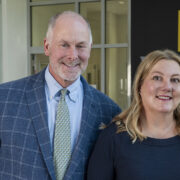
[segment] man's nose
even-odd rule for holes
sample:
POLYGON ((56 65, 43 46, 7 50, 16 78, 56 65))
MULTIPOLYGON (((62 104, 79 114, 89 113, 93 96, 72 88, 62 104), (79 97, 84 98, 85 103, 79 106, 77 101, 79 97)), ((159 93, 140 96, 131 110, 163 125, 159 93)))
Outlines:
POLYGON ((76 60, 78 57, 78 52, 76 48, 77 47, 70 47, 68 54, 68 58, 71 60, 76 60))

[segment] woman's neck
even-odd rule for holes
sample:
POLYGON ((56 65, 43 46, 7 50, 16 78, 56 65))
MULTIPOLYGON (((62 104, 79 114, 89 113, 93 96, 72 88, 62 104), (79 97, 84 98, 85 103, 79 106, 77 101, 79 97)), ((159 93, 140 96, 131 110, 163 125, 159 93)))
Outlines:
POLYGON ((142 132, 145 136, 154 138, 163 139, 172 137, 176 135, 177 135, 176 124, 176 123, 173 117, 173 113, 172 115, 166 114, 153 114, 153 113, 148 115, 146 114, 145 116, 141 117, 141 126, 142 132))

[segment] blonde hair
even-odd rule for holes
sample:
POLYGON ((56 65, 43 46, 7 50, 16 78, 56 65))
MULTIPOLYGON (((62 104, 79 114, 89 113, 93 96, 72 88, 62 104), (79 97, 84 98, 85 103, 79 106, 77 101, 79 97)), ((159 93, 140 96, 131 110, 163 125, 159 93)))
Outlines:
MULTIPOLYGON (((171 50, 166 49, 168 50, 156 50, 148 54, 142 61, 138 67, 136 73, 135 78, 133 83, 132 102, 129 108, 114 118, 112 121, 116 123, 118 128, 117 132, 127 131, 128 133, 131 137, 134 143, 138 137, 141 141, 145 138, 146 138, 141 131, 140 122, 140 115, 141 117, 143 111, 143 107, 141 98, 140 93, 140 89, 142 85, 144 80, 147 76, 153 67, 156 63, 163 59, 167 60, 171 60, 177 62, 180 66, 180 56, 171 50)), ((177 130, 180 136, 180 106, 178 105, 174 112, 174 117, 176 121, 176 124, 177 130)))

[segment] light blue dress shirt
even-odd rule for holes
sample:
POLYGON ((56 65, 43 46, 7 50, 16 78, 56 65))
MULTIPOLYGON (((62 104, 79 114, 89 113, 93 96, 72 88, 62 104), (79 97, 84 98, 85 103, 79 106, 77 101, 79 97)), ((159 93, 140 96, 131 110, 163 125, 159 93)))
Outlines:
MULTIPOLYGON (((68 106, 70 115, 71 135, 71 143, 72 151, 76 143, 78 135, 79 135, 81 120, 82 111, 83 99, 83 87, 79 77, 74 83, 67 87, 68 91, 70 92, 65 98, 66 102, 68 106)), ((58 103, 60 99, 59 94, 58 92, 63 88, 53 77, 50 73, 49 70, 49 65, 46 69, 45 74, 45 78, 46 82, 45 87, 46 98, 48 115, 48 124, 51 144, 53 149, 54 130, 57 108, 58 103)))

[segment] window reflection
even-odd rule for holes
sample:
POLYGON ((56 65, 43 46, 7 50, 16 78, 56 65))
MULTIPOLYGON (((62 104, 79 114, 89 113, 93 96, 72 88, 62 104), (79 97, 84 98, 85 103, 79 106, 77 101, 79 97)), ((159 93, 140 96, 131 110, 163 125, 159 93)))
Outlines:
POLYGON ((41 6, 36 6, 31 8, 32 18, 32 27, 31 25, 32 31, 32 43, 31 45, 35 47, 42 46, 43 46, 43 41, 45 37, 48 25, 49 19, 54 15, 58 13, 60 13, 66 10, 69 10, 74 11, 74 4, 62 4, 64 5, 59 5, 41 6))
POLYGON ((31 70, 31 74, 34 74, 40 71, 48 65, 49 61, 49 57, 48 57, 43 54, 34 54, 32 55, 31 56, 31 65, 32 69, 31 70))
POLYGON ((122 109, 125 109, 127 105, 127 48, 108 48, 110 49, 106 49, 106 94, 112 98, 122 109))
POLYGON ((30 2, 34 2, 45 1, 50 1, 48 0, 30 0, 30 2))
POLYGON ((99 44, 101 41, 101 6, 100 2, 91 2, 89 3, 81 3, 80 6, 80 14, 87 19, 90 24, 92 31, 93 40, 93 44, 99 44))
POLYGON ((100 88, 101 80, 100 82, 101 76, 101 50, 99 49, 92 49, 91 51, 91 55, 89 61, 87 69, 83 74, 83 75, 88 82, 90 84, 95 87, 95 88, 100 90, 100 88))
POLYGON ((128 41, 128 0, 107 0, 106 3, 106 42, 107 44, 116 43, 127 43, 128 41))

